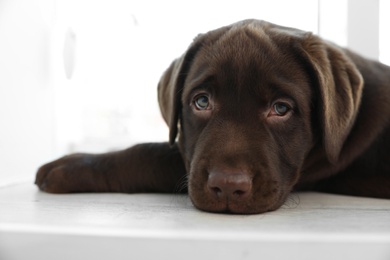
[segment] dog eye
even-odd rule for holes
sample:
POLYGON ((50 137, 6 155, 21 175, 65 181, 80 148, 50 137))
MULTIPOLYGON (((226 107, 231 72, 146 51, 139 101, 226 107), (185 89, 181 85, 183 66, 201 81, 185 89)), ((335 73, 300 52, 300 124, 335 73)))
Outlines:
POLYGON ((276 115, 280 116, 284 116, 290 109, 290 107, 285 103, 279 102, 274 104, 273 109, 276 115))
POLYGON ((195 105, 198 110, 206 110, 209 106, 209 99, 208 97, 204 95, 199 95, 201 96, 197 96, 194 101, 195 105))

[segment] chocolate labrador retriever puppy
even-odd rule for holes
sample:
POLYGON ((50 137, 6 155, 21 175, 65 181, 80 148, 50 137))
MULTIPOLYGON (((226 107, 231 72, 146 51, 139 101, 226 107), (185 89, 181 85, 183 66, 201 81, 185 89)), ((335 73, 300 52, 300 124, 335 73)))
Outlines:
POLYGON ((158 86, 159 102, 162 114, 170 129, 169 143, 153 143, 141 144, 122 151, 103 154, 72 154, 42 166, 36 175, 36 183, 42 191, 54 193, 83 192, 188 192, 193 204, 199 209, 212 212, 251 213, 261 213, 278 209, 285 202, 291 190, 314 190, 352 195, 390 198, 390 68, 377 62, 366 59, 352 52, 325 41, 310 33, 257 20, 246 20, 198 36, 183 56, 173 62, 163 75, 158 86))

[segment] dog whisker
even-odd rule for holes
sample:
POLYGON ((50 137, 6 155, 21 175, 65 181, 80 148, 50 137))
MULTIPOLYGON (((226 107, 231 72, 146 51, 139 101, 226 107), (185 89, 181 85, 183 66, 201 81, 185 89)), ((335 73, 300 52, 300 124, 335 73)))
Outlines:
POLYGON ((281 208, 288 209, 295 209, 299 206, 300 202, 300 198, 298 194, 294 193, 290 193, 285 202, 281 208))
POLYGON ((178 181, 175 187, 174 192, 175 193, 182 193, 187 190, 188 186, 188 177, 187 175, 183 175, 178 181))

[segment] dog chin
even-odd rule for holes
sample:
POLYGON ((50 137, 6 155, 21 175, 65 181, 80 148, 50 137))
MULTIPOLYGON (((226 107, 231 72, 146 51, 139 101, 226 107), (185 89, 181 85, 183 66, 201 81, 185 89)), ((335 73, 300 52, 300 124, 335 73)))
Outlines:
POLYGON ((208 212, 216 213, 233 214, 259 214, 277 210, 284 204, 287 196, 283 196, 282 194, 271 199, 267 199, 266 201, 251 199, 247 201, 239 201, 219 200, 208 196, 204 196, 192 197, 190 191, 190 197, 192 202, 194 206, 200 210, 208 212))

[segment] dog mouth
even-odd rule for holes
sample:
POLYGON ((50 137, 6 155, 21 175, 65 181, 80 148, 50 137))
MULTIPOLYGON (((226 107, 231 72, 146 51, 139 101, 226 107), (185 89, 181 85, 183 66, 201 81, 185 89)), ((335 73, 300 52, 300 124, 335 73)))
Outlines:
POLYGON ((208 210, 209 212, 227 214, 242 214, 240 215, 258 214, 265 213, 271 211, 273 211, 272 207, 268 207, 266 206, 261 208, 257 207, 249 206, 244 204, 228 201, 224 202, 221 202, 215 205, 214 206, 212 210, 208 210))
POLYGON ((284 196, 282 192, 273 192, 272 195, 270 193, 258 192, 252 193, 248 196, 242 196, 242 194, 238 194, 234 197, 225 196, 219 197, 215 196, 215 194, 211 194, 207 191, 193 190, 190 187, 189 194, 192 202, 195 207, 203 211, 214 213, 231 214, 238 214, 245 215, 256 214, 260 214, 276 210, 282 206, 287 196, 284 196))
POLYGON ((214 213, 230 214, 247 215, 256 214, 260 214, 273 211, 278 209, 284 202, 277 202, 269 204, 262 203, 258 203, 254 204, 246 202, 235 202, 227 200, 225 201, 217 201, 206 203, 200 203, 192 201, 195 207, 203 211, 214 213))

